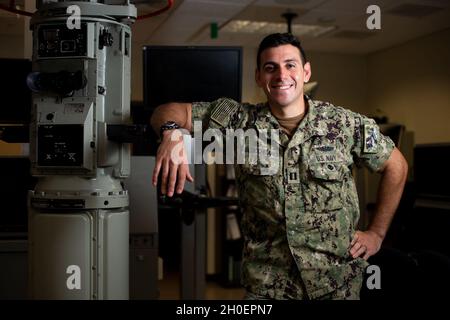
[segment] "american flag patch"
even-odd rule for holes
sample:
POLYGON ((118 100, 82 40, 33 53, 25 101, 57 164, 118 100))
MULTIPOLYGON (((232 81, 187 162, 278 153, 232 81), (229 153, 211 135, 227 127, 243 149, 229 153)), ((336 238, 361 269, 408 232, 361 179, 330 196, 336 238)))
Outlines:
POLYGON ((211 115, 211 120, 215 121, 215 122, 224 127, 227 126, 231 115, 238 109, 240 105, 237 103, 233 101, 227 100, 225 99, 220 102, 214 109, 211 115))

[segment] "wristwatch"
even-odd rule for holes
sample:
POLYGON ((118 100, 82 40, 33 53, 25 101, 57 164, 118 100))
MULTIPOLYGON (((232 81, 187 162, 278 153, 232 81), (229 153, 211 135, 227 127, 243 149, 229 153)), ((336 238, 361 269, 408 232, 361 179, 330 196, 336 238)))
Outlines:
POLYGON ((170 130, 179 129, 180 127, 176 122, 172 121, 166 121, 160 128, 160 137, 162 137, 163 132, 167 130, 170 130))

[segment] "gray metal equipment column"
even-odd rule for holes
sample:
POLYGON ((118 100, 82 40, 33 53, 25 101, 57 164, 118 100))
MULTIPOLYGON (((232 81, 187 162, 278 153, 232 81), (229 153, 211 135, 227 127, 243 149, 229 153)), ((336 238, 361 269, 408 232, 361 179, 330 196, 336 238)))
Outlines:
MULTIPOLYGON (((194 208, 193 203, 190 208, 182 210, 192 210, 192 212, 187 212, 183 213, 192 217, 192 219, 182 219, 181 224, 181 280, 180 295, 182 300, 201 300, 205 298, 206 282, 206 208, 194 208)), ((202 188, 206 188, 206 165, 191 165, 190 171, 194 173, 195 180, 193 194, 199 194, 202 188)), ((188 185, 185 190, 189 191, 193 187, 188 185)))
POLYGON ((30 296, 37 299, 127 299, 129 294, 129 227, 128 192, 123 188, 121 180, 130 174, 130 144, 108 140, 107 129, 109 125, 124 125, 129 123, 130 107, 130 83, 131 23, 136 19, 136 8, 127 1, 110 6, 108 1, 85 1, 69 2, 39 1, 38 9, 31 21, 33 36, 33 71, 28 78, 28 85, 33 91, 32 121, 30 125, 30 155, 33 175, 40 178, 35 189, 29 193, 29 253, 30 296))

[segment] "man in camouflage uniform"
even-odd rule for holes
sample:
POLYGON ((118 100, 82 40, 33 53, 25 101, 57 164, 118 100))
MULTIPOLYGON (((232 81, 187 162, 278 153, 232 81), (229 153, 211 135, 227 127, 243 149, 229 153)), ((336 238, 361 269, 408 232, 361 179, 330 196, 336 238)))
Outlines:
MULTIPOLYGON (((276 34, 266 37, 260 44, 257 60, 256 81, 266 94, 268 101, 259 105, 243 104, 224 98, 210 103, 170 104, 159 107, 152 118, 153 129, 161 128, 162 143, 159 149, 152 180, 155 185, 159 174, 162 174, 162 192, 169 196, 182 191, 186 179, 192 181, 186 163, 175 163, 169 155, 179 142, 170 140, 172 126, 166 124, 169 120, 191 131, 195 121, 201 121, 203 130, 210 128, 255 130, 259 137, 263 134, 270 138, 267 144, 275 147, 277 152, 255 162, 246 159, 244 163, 235 165, 237 182, 243 212, 242 227, 245 240, 243 256, 243 283, 247 291, 247 298, 264 299, 358 299, 367 258, 378 251, 397 207, 406 178, 407 166, 405 160, 389 138, 382 135, 374 121, 364 116, 325 102, 313 101, 303 94, 303 85, 311 77, 311 68, 297 39, 289 34, 276 34), (355 231, 359 217, 358 198, 352 174, 353 164, 363 165, 384 175, 380 184, 376 213, 367 231, 355 231), (274 136, 267 134, 272 129, 280 135, 274 136)), ((248 141, 244 149, 249 152, 248 141)))

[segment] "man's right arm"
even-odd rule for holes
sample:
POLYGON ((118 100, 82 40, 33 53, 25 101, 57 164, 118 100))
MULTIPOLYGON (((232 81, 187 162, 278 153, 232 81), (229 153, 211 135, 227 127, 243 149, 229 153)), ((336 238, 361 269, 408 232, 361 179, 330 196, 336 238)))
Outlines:
POLYGON ((150 122, 152 127, 155 132, 159 135, 159 131, 161 126, 168 121, 173 121, 177 123, 181 127, 191 131, 192 107, 192 103, 169 103, 161 105, 155 109, 150 122))
MULTIPOLYGON (((155 167, 153 173, 152 183, 156 187, 159 175, 161 172, 161 190, 162 194, 167 194, 170 198, 173 194, 176 186, 176 193, 182 193, 184 186, 186 179, 192 183, 193 179, 189 171, 189 167, 187 161, 186 152, 184 148, 182 136, 178 139, 172 140, 171 136, 174 130, 163 131, 161 138, 161 143, 158 148, 155 167), (175 148, 181 149, 182 162, 172 158, 172 154, 175 148)), ((158 136, 160 135, 160 129, 163 124, 169 121, 173 121, 183 128, 190 132, 192 128, 192 103, 167 103, 156 108, 151 118, 150 123, 152 127, 158 136)))

